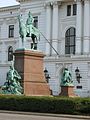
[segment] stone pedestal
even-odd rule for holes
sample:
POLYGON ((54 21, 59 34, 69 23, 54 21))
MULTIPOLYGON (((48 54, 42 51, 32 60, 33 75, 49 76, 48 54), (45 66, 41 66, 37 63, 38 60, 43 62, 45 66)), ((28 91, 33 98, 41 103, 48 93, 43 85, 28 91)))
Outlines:
POLYGON ((50 95, 51 93, 48 85, 45 79, 44 73, 43 70, 43 59, 45 55, 41 52, 36 51, 32 50, 27 50, 21 49, 23 50, 16 50, 14 54, 15 56, 15 69, 18 71, 22 78, 22 83, 24 90, 24 94, 27 95, 31 96, 32 95, 36 96, 37 95, 50 95))
POLYGON ((76 96, 73 89, 75 87, 73 86, 61 86, 61 91, 60 96, 75 97, 76 97, 76 96))

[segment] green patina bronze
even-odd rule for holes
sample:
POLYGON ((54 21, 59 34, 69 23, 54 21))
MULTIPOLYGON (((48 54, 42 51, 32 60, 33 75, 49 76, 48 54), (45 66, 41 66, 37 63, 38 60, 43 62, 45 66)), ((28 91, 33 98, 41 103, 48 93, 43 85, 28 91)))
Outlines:
POLYGON ((75 86, 73 85, 72 76, 70 72, 67 68, 64 68, 62 75, 61 82, 60 86, 75 86))
POLYGON ((31 36, 31 32, 32 33, 34 34, 33 27, 34 27, 33 24, 34 20, 33 16, 32 16, 30 11, 29 10, 27 21, 26 19, 26 24, 27 36, 31 36))
POLYGON ((22 40, 22 43, 23 45, 26 39, 26 37, 31 37, 33 42, 33 46, 32 49, 35 49, 36 45, 35 47, 36 44, 34 44, 38 41, 36 40, 39 39, 40 34, 39 30, 35 27, 34 28, 34 24, 33 26, 34 19, 30 11, 29 10, 27 21, 26 19, 26 24, 24 24, 22 17, 22 15, 19 15, 18 20, 19 18, 19 33, 22 40))
POLYGON ((18 73, 14 68, 13 66, 10 66, 10 68, 8 72, 7 73, 6 81, 2 87, 1 85, 1 89, 0 93, 3 94, 10 94, 21 95, 23 91, 23 90, 20 84, 21 77, 18 73))
POLYGON ((22 42, 22 46, 24 46, 24 41, 25 43, 27 33, 26 30, 26 26, 23 21, 22 16, 23 15, 19 15, 18 17, 19 23, 19 32, 22 42))

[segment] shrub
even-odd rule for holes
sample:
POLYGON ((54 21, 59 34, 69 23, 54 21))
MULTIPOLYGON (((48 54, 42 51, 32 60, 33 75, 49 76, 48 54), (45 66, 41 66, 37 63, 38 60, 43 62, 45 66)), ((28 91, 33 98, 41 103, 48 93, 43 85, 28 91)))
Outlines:
POLYGON ((37 97, 24 96, 20 96, 4 95, 0 95, 0 109, 3 110, 12 110, 21 111, 40 112, 53 113, 74 114, 90 114, 90 98, 70 98, 64 97, 66 98, 62 97, 49 97, 41 96, 43 97, 35 96, 37 97))

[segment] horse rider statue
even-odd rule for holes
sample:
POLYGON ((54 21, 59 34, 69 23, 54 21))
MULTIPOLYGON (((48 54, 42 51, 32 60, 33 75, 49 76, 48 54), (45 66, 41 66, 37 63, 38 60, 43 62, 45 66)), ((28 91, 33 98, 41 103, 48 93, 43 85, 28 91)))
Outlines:
POLYGON ((37 40, 38 38, 39 40, 40 33, 38 29, 34 27, 33 23, 34 21, 34 19, 30 11, 29 10, 27 21, 26 19, 26 24, 23 23, 22 16, 19 16, 19 33, 22 40, 22 42, 24 42, 26 38, 27 37, 31 37, 32 39, 33 45, 32 49, 35 49, 36 48, 37 40))

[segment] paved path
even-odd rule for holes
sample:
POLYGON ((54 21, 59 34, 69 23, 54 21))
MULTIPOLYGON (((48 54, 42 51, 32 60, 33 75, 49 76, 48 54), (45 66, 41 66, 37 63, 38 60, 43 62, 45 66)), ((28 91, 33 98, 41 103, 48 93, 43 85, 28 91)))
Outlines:
POLYGON ((84 119, 80 118, 73 118, 61 116, 55 116, 57 117, 53 116, 44 115, 46 116, 42 115, 38 114, 40 115, 36 114, 37 115, 30 114, 32 115, 28 114, 21 114, 13 113, 15 114, 11 113, 2 113, 1 111, 0 116, 0 120, 86 120, 83 118, 84 119))

